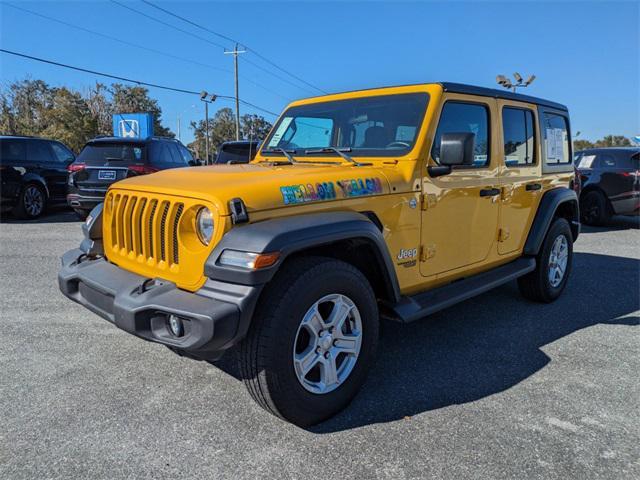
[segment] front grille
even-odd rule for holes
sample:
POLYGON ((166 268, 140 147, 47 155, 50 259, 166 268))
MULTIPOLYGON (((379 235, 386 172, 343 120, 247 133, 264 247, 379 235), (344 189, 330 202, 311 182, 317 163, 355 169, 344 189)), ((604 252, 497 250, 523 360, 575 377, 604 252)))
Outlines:
POLYGON ((112 250, 125 257, 147 262, 149 264, 173 266, 179 264, 179 253, 178 232, 180 218, 184 209, 184 203, 164 199, 152 198, 143 195, 123 193, 111 193, 106 201, 110 203, 111 218, 110 223, 110 237, 112 250))

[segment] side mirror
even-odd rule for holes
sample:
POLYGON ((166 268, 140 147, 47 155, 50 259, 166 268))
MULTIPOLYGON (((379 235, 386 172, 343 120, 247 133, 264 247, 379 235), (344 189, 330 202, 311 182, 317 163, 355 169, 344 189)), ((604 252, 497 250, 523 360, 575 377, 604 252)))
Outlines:
POLYGON ((475 134, 467 132, 463 133, 447 133, 442 135, 440 146, 440 165, 446 166, 467 165, 473 165, 475 142, 475 134))
POLYGON ((475 134, 467 132, 462 133, 447 133, 442 135, 440 145, 440 156, 439 161, 440 165, 428 167, 428 171, 431 177, 436 177, 450 174, 453 166, 462 165, 473 165, 475 145, 475 134))

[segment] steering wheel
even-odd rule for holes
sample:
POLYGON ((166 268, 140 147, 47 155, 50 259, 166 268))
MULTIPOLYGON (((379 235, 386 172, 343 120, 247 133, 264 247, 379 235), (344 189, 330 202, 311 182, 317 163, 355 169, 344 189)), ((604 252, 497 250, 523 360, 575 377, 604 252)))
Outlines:
POLYGON ((406 142, 400 141, 395 141, 388 144, 387 144, 385 148, 389 149, 390 148, 398 147, 403 148, 409 148, 410 146, 410 144, 406 142))

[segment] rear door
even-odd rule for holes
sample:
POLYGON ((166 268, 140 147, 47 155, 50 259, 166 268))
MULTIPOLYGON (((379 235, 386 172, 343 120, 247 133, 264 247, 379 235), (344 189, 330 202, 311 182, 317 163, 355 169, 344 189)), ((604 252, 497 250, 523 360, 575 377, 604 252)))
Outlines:
POLYGON ((67 177, 66 166, 59 162, 52 149, 49 141, 37 139, 29 139, 27 142, 27 162, 30 163, 33 172, 41 176, 45 181, 47 185, 49 197, 55 200, 60 200, 65 198, 67 177))
POLYGON ((145 163, 145 148, 143 143, 113 142, 94 142, 86 145, 78 156, 76 162, 85 164, 85 168, 75 173, 73 180, 84 196, 103 196, 109 186, 113 183, 127 177, 129 167, 143 167, 145 163))
POLYGON ((539 141, 537 111, 534 105, 506 100, 497 100, 501 117, 499 122, 501 151, 503 162, 500 172, 500 211, 498 241, 498 253, 502 255, 520 250, 523 246, 542 194, 541 169, 538 147, 539 141))
POLYGON ((634 151, 616 150, 614 151, 602 151, 597 154, 598 160, 597 165, 600 175, 600 180, 599 185, 605 192, 610 201, 615 213, 622 214, 629 213, 634 209, 637 202, 638 180, 638 175, 637 173, 640 168, 640 161, 637 154, 633 156, 634 151))

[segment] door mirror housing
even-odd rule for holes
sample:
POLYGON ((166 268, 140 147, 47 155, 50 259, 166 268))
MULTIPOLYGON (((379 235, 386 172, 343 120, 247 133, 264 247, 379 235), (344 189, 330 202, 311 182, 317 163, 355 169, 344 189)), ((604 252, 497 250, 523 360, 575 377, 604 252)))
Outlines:
POLYGON ((440 145, 440 155, 439 162, 441 166, 473 166, 475 143, 475 134, 468 132, 462 133, 446 133, 442 135, 440 145))

